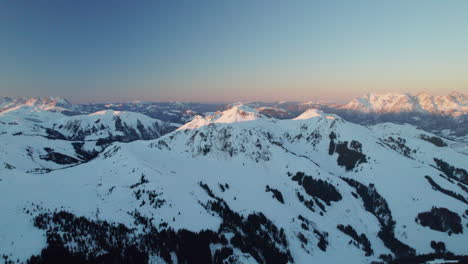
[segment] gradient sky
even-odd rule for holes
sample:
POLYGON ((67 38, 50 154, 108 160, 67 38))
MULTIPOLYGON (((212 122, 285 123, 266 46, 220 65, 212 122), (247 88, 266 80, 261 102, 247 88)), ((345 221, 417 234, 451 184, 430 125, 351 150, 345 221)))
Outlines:
POLYGON ((303 0, 205 0, 129 1, 79 0, 1 0, 0 5, 0 96, 63 96, 75 102, 123 101, 127 100, 166 101, 171 100, 212 102, 258 100, 304 100, 315 99, 340 101, 369 92, 429 92, 435 94, 444 94, 454 90, 468 92, 468 0, 416 0, 368 1, 332 0, 323 1, 303 0))

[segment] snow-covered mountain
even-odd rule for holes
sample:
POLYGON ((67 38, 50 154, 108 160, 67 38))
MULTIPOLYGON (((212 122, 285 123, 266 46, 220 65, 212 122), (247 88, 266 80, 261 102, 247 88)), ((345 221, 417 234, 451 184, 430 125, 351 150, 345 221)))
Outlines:
POLYGON ((340 104, 331 102, 317 101, 295 102, 275 102, 271 103, 259 102, 251 102, 246 105, 256 109, 260 112, 269 116, 280 119, 291 119, 307 110, 311 108, 319 109, 327 113, 338 115, 348 121, 366 126, 389 122, 401 124, 407 123, 431 132, 443 137, 458 141, 468 142, 468 97, 466 93, 458 92, 452 92, 444 96, 436 96, 425 93, 419 93, 415 95, 394 93, 380 94, 369 94, 356 98, 345 104, 340 104))
POLYGON ((86 115, 67 116, 57 111, 45 110, 43 105, 29 105, 21 104, 0 112, 0 139, 2 143, 0 150, 0 166, 13 167, 21 171, 40 173, 77 165, 86 162, 95 157, 109 145, 113 142, 128 142, 136 140, 147 140, 157 138, 176 129, 176 125, 160 121, 139 113, 125 112, 120 112, 109 110, 86 115))
POLYGON ((115 111, 111 110, 105 110, 86 115, 78 115, 64 118, 60 120, 53 120, 50 128, 62 134, 66 139, 75 140, 81 140, 88 141, 93 140, 120 141, 126 142, 141 139, 145 140, 157 138, 177 128, 175 125, 158 120, 139 113, 115 111))
POLYGON ((455 117, 468 114, 468 96, 459 92, 453 92, 444 96, 435 96, 425 93, 419 93, 415 95, 390 93, 384 94, 368 94, 362 97, 355 98, 341 108, 366 113, 391 113, 414 112, 429 114, 449 115, 455 117))
POLYGON ((72 104, 69 103, 66 99, 58 97, 24 97, 14 98, 4 97, 0 99, 0 112, 16 107, 21 106, 28 106, 44 110, 51 111, 68 111, 72 108, 72 104))
POLYGON ((141 139, 154 139, 177 128, 177 126, 173 124, 160 121, 139 113, 114 111, 113 110, 101 111, 86 115, 77 115, 71 116, 65 115, 60 112, 45 110, 41 107, 23 105, 19 105, 8 109, 0 113, 0 133, 35 135, 47 136, 51 138, 69 140, 92 141, 102 140, 111 142, 116 141, 131 141, 141 139))
POLYGON ((250 107, 243 104, 236 104, 228 109, 224 111, 219 111, 213 114, 209 115, 205 117, 199 115, 195 116, 192 120, 179 128, 179 130, 192 129, 197 128, 211 124, 216 123, 227 123, 244 122, 257 120, 262 119, 271 119, 269 117, 250 107))
MULTIPOLYGON (((294 119, 280 120, 269 117, 245 105, 236 105, 231 108, 205 117, 199 116, 175 131, 153 140, 113 143, 91 161, 38 175, 30 174, 13 166, 0 167, 0 206, 3 214, 0 221, 0 250, 6 260, 35 263, 73 262, 128 263, 419 263, 436 259, 455 259, 465 262, 468 226, 468 156, 452 146, 466 143, 450 141, 411 126, 388 123, 366 127, 346 121, 337 115, 311 109, 294 119)), ((20 153, 16 153, 10 148, 0 159, 19 160, 20 153)))

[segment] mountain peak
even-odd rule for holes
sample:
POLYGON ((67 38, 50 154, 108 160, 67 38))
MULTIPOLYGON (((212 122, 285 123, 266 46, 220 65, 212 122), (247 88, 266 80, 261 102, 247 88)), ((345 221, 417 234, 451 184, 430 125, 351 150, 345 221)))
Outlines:
POLYGON ((214 119, 215 123, 232 123, 237 122, 250 121, 255 120, 259 118, 266 117, 258 112, 258 111, 246 105, 242 104, 238 104, 218 114, 215 114, 214 119))
POLYGON ((95 112, 91 114, 89 115, 91 116, 117 116, 121 114, 121 111, 111 110, 113 109, 106 109, 108 110, 103 110, 95 112))
POLYGON ((260 119, 271 119, 271 118, 248 106, 242 103, 238 103, 233 105, 232 107, 228 109, 223 111, 219 111, 213 114, 206 117, 196 116, 193 120, 186 124, 180 127, 179 130, 183 130, 192 129, 208 125, 214 123, 234 123, 241 122, 252 121, 260 119))
POLYGON ((335 119, 339 118, 335 115, 331 114, 330 115, 326 114, 323 111, 313 108, 307 110, 297 117, 292 120, 302 120, 319 117, 324 117, 328 119, 335 119))

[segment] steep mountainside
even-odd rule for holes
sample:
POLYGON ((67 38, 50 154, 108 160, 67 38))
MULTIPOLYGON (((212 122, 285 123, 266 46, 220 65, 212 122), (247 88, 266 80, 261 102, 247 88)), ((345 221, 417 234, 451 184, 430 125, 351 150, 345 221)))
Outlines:
POLYGON ((292 120, 279 120, 268 117, 244 105, 237 105, 229 109, 206 117, 198 117, 175 131, 153 140, 111 144, 92 161, 37 176, 11 167, 0 167, 0 207, 4 212, 0 225, 8 228, 0 229, 0 254, 4 254, 4 259, 45 263, 60 262, 147 263, 369 263, 373 262, 418 263, 432 259, 466 259, 468 219, 467 155, 451 147, 455 143, 408 125, 380 124, 369 128, 348 122, 338 116, 311 109, 292 120))

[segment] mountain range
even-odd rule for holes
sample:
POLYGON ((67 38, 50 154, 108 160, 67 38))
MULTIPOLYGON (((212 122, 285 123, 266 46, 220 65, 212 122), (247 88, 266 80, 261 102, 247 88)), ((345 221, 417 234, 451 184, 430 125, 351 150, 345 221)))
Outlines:
POLYGON ((463 263, 468 260, 466 247, 468 227, 468 145, 462 132, 466 127, 466 95, 453 93, 445 97, 418 95, 368 95, 343 105, 316 103, 236 103, 227 105, 168 103, 143 103, 84 105, 73 105, 60 98, 4 99, 0 104, 0 186, 2 215, 0 222, 0 253, 5 263, 288 263, 463 263), (434 122, 440 118, 451 121, 431 131, 414 124, 434 122), (388 123, 388 118, 401 118, 388 123))

